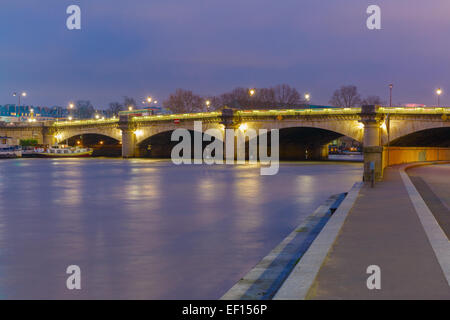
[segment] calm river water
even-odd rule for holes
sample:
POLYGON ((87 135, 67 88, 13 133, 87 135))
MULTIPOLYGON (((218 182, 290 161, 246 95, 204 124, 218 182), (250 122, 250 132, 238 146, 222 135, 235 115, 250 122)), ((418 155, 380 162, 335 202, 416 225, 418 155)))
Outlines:
POLYGON ((261 176, 257 166, 176 166, 167 161, 147 160, 94 159, 21 159, 0 161, 0 299, 20 298, 67 299, 77 298, 152 299, 218 299, 300 223, 331 195, 348 191, 362 176, 362 163, 321 162, 283 163, 277 176, 261 176), (69 291, 66 287, 66 267, 77 264, 81 269, 81 290, 69 291))

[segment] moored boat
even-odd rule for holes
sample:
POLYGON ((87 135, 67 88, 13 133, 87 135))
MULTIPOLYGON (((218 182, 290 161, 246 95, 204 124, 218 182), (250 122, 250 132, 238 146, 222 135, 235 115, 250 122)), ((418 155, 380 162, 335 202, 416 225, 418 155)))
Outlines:
POLYGON ((22 156, 22 150, 21 146, 12 144, 12 138, 8 137, 0 137, 0 158, 18 158, 22 156))
POLYGON ((49 148, 44 149, 44 151, 40 152, 36 152, 37 156, 44 157, 59 158, 59 157, 63 158, 70 157, 89 157, 93 154, 93 149, 89 148, 71 147, 63 145, 62 146, 56 145, 58 146, 53 146, 49 148))
POLYGON ((22 151, 20 146, 1 146, 0 144, 0 158, 18 158, 22 157, 22 151))
POLYGON ((41 156, 39 154, 45 151, 46 149, 47 148, 40 146, 41 147, 27 146, 26 147, 22 147, 22 157, 27 158, 33 157, 37 157, 41 156))

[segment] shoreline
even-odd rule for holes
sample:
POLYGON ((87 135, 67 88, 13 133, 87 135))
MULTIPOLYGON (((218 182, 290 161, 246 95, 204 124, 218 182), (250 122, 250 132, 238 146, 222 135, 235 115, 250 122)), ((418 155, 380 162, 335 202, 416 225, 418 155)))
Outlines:
POLYGON ((331 196, 310 215, 305 218, 298 226, 259 262, 241 279, 221 297, 221 300, 267 300, 273 298, 284 283, 287 278, 325 226, 334 213, 344 200, 348 193, 342 193, 331 196))

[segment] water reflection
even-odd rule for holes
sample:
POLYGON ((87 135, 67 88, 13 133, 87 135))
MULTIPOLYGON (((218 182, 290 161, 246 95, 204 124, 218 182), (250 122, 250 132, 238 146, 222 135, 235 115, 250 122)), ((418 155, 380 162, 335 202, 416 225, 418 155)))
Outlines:
POLYGON ((143 160, 88 159, 78 160, 19 159, 0 162, 0 293, 3 298, 72 298, 217 299, 238 280, 309 214, 330 195, 348 190, 361 176, 361 164, 286 163, 281 165, 279 174, 275 176, 260 176, 259 166, 175 166, 168 162, 143 160), (82 290, 78 292, 68 291, 65 287, 67 265, 78 264, 83 274, 82 290))

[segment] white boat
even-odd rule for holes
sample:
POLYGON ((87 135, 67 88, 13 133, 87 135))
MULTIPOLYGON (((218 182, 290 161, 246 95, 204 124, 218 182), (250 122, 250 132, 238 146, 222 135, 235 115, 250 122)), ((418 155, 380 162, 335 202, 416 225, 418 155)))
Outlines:
POLYGON ((25 146, 27 147, 22 147, 22 157, 28 158, 31 157, 39 157, 39 154, 45 151, 47 149, 44 147, 40 147, 42 146, 37 147, 33 146, 25 146))
POLYGON ((21 146, 12 144, 12 138, 8 137, 0 137, 0 158, 17 158, 22 157, 22 150, 21 146))

